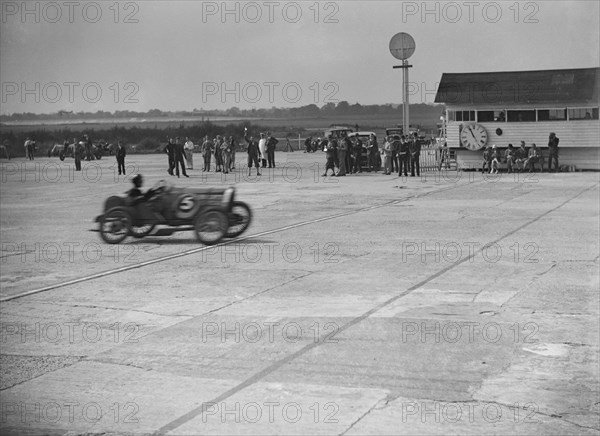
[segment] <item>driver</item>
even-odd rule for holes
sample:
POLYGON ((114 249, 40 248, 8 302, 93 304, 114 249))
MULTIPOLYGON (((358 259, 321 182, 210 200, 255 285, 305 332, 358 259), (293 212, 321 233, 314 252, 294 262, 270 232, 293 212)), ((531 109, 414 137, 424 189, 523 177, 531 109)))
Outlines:
MULTIPOLYGON (((150 188, 146 193, 142 193, 141 188, 143 184, 143 177, 141 174, 137 174, 132 178, 132 182, 134 187, 127 192, 128 196, 131 200, 133 205, 139 205, 146 202, 155 195, 157 194, 158 190, 150 188)), ((160 220, 164 220, 164 217, 159 209, 160 205, 154 205, 154 202, 150 202, 150 207, 160 220)))
POLYGON ((133 177, 132 182, 134 187, 128 191, 128 196, 132 199, 134 204, 138 204, 142 202, 147 201, 151 197, 153 193, 152 189, 149 189, 144 195, 140 189, 143 184, 143 176, 140 174, 138 174, 133 177))

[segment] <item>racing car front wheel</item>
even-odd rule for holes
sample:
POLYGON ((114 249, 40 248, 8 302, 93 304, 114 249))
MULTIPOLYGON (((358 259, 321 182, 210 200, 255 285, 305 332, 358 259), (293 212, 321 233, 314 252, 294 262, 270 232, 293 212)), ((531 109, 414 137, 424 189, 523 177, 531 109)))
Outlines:
POLYGON ((228 217, 229 219, 229 225, 228 229, 226 233, 226 237, 231 238, 236 237, 240 235, 247 229, 250 224, 252 219, 252 215, 251 211, 249 207, 246 203, 239 201, 234 201, 232 205, 231 210, 228 217))
POLYGON ((121 242, 130 234, 132 225, 132 219, 129 213, 125 210, 116 207, 115 209, 109 210, 102 218, 99 225, 101 238, 107 243, 112 244, 117 244, 121 242))
POLYGON ((228 219, 226 214, 218 210, 210 210, 197 216, 194 222, 194 228, 198 240, 206 245, 213 245, 219 242, 226 234, 228 227, 228 219))

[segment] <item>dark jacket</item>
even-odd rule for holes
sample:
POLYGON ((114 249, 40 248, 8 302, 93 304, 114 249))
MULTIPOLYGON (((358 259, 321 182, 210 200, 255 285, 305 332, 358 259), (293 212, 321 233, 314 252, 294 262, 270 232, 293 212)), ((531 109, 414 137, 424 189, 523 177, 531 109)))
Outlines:
POLYGON ((259 150, 258 143, 255 139, 251 141, 248 137, 245 136, 244 138, 246 141, 248 145, 247 146, 247 152, 250 157, 256 156, 256 158, 259 154, 259 150))
POLYGON ((274 150, 276 146, 279 141, 275 138, 271 136, 267 140, 267 146, 266 144, 267 150, 274 150))
POLYGON ((167 144, 164 149, 164 152, 168 154, 170 156, 174 156, 175 152, 175 144, 171 143, 167 143, 167 144))
POLYGON ((420 140, 414 140, 410 142, 409 149, 411 157, 415 157, 415 158, 420 156, 421 148, 421 144, 420 140))

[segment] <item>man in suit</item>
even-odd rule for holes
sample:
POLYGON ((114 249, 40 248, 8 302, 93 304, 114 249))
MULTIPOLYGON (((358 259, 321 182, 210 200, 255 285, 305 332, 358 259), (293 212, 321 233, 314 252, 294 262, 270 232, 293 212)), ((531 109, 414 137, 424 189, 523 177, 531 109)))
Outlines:
POLYGON ((266 143, 267 153, 268 167, 271 168, 275 168, 275 150, 276 146, 279 141, 275 138, 272 136, 270 132, 267 132, 267 138, 266 143))
POLYGON ((208 172, 210 171, 210 167, 213 148, 213 143, 209 139, 208 135, 206 135, 202 144, 201 149, 201 155, 202 153, 204 163, 203 170, 208 172))
POLYGON ((168 156, 168 173, 172 176, 174 175, 173 170, 175 166, 175 145, 172 138, 169 138, 168 141, 167 145, 165 146, 164 151, 168 156))
POLYGON ((548 167, 548 171, 552 171, 552 163, 554 160, 555 166, 555 171, 557 172, 559 171, 558 156, 559 152, 558 149, 559 139, 553 131, 549 137, 548 148, 549 146, 548 167))
POLYGON ((399 168, 398 175, 402 177, 402 172, 406 178, 408 175, 408 170, 410 155, 409 157, 410 152, 410 148, 409 143, 407 137, 403 134, 399 147, 398 156, 399 164, 399 168))
POLYGON ((251 135, 248 139, 247 132, 247 128, 245 128, 245 134, 244 138, 247 143, 247 152, 248 156, 247 160, 248 168, 248 176, 252 175, 251 174, 251 170, 253 162, 257 172, 257 176, 260 176, 261 174, 259 171, 259 146, 258 144, 251 135))
POLYGON ((411 178, 415 176, 415 166, 416 168, 416 175, 420 177, 420 162, 421 142, 419 138, 417 133, 415 133, 413 139, 409 145, 411 174, 411 178))
POLYGON ((118 141, 118 147, 116 153, 116 158, 118 166, 118 174, 121 175, 121 174, 125 175, 125 164, 126 150, 124 146, 121 141, 118 141))
POLYGON ((180 177, 180 172, 179 167, 181 167, 181 171, 184 176, 189 178, 186 172, 185 164, 184 159, 184 150, 183 145, 179 137, 177 137, 174 146, 174 161, 175 171, 178 178, 180 177))

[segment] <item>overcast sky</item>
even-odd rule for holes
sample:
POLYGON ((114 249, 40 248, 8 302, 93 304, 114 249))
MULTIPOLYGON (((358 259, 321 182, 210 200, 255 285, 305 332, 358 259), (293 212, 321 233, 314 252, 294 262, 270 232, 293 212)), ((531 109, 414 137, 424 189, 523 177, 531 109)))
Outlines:
POLYGON ((400 63, 389 54, 389 39, 398 32, 407 32, 416 40, 416 51, 410 59, 411 103, 433 102, 437 85, 443 72, 476 72, 599 67, 600 2, 592 1, 514 1, 404 2, 400 1, 266 2, 139 1, 135 2, 1 2, 0 47, 0 75, 2 83, 2 113, 26 112, 49 113, 65 110, 86 111, 220 109, 236 106, 241 108, 286 107, 342 101, 365 104, 401 103, 401 71, 391 67, 400 63))

